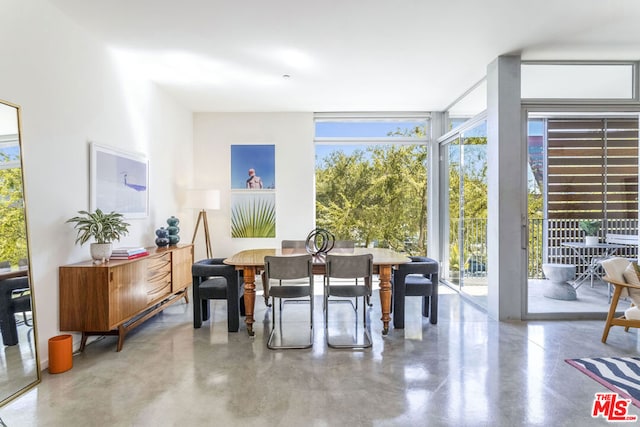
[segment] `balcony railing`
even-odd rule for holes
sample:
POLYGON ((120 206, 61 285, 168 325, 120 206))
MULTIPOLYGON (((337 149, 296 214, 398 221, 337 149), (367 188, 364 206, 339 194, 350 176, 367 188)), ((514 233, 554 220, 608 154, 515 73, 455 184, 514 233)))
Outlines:
MULTIPOLYGON (((575 254, 570 248, 562 246, 563 242, 584 241, 584 234, 578 227, 580 219, 562 220, 529 219, 528 224, 528 279, 543 279, 542 263, 556 263, 575 264, 579 274, 587 267, 582 258, 575 254)), ((465 275, 479 275, 486 274, 487 252, 486 241, 487 219, 465 219, 460 229, 457 219, 453 221, 449 230, 460 230, 464 238, 462 250, 465 275)), ((638 219, 616 219, 606 221, 602 228, 601 235, 601 242, 607 233, 637 235, 638 225, 638 219)), ((628 258, 638 258, 638 249, 635 245, 617 250, 616 255, 628 258)), ((457 236, 450 236, 451 245, 457 245, 458 240, 457 236)), ((458 254, 458 248, 450 249, 450 254, 458 254)), ((592 254, 587 251, 587 255, 598 255, 596 248, 592 254)))

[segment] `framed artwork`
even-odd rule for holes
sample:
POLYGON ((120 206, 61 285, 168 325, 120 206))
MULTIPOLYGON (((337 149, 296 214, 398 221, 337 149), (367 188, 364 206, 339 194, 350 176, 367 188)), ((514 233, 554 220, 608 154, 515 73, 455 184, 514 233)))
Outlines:
POLYGON ((275 192, 250 191, 252 192, 236 192, 231 194, 231 238, 275 238, 276 234, 276 223, 275 192))
POLYGON ((231 145, 231 190, 238 190, 243 189, 250 190, 275 190, 275 145, 231 145))
POLYGON ((90 206, 91 210, 100 209, 105 212, 110 212, 114 211, 122 214, 127 218, 142 218, 147 217, 149 208, 148 189, 149 178, 148 169, 148 160, 144 155, 122 151, 92 143, 90 150, 90 165, 91 179, 90 206))

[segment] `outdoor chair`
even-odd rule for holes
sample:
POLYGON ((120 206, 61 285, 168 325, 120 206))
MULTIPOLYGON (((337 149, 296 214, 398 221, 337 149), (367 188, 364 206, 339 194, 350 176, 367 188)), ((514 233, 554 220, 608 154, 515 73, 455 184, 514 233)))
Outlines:
POLYGON ((618 257, 614 257, 600 262, 606 274, 603 278, 604 281, 613 285, 614 290, 609 309, 602 338, 602 343, 606 342, 609 332, 612 326, 623 326, 628 333, 629 327, 640 328, 640 311, 638 307, 640 304, 640 280, 637 273, 635 265, 624 258, 618 257), (629 297, 632 302, 630 308, 625 311, 624 315, 616 317, 616 311, 620 297, 629 297))
POLYGON ((235 332, 239 331, 240 315, 245 316, 244 296, 244 281, 241 273, 232 266, 223 263, 224 258, 212 258, 199 261, 192 265, 193 306, 194 328, 200 328, 203 321, 209 320, 210 314, 209 300, 221 299, 227 301, 227 319, 229 332, 235 332))
POLYGON ((371 282, 373 271, 373 258, 372 254, 354 255, 333 255, 329 253, 326 258, 326 277, 324 295, 325 324, 327 344, 333 348, 367 348, 373 346, 367 323, 367 307, 363 303, 363 340, 358 340, 358 311, 357 304, 352 303, 350 298, 354 298, 356 302, 359 297, 363 297, 363 301, 372 294, 371 282), (336 301, 329 298, 332 296, 342 298, 339 302, 347 302, 353 307, 355 315, 355 336, 351 343, 344 344, 333 341, 329 333, 329 307, 331 302, 336 301), (358 284, 357 279, 363 279, 363 285, 358 284), (343 279, 354 279, 346 284, 343 279))
POLYGON ((392 280, 393 316, 393 320, 394 328, 400 329, 404 328, 405 318, 405 297, 410 296, 422 296, 422 317, 429 317, 430 324, 437 324, 438 310, 438 280, 439 266, 438 262, 430 258, 413 256, 411 258, 412 262, 399 265, 393 273, 392 280))
POLYGON ((268 256, 264 257, 266 283, 270 284, 270 280, 278 280, 278 285, 269 286, 269 296, 272 301, 272 326, 266 346, 271 349, 299 349, 310 348, 313 343, 313 283, 312 256, 308 254, 291 256, 268 256), (302 298, 308 298, 310 315, 309 319, 310 329, 310 336, 308 341, 302 344, 284 344, 282 312, 283 314, 283 300, 298 300, 302 298), (276 318, 275 301, 276 297, 280 300, 278 321, 280 333, 280 345, 275 345, 274 340, 276 325, 276 318), (300 279, 306 279, 302 283, 300 279))

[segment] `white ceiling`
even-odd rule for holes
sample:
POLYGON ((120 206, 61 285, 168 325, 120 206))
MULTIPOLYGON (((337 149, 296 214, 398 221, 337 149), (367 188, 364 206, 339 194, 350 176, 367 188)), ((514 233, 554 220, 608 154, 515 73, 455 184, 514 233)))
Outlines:
POLYGON ((523 59, 640 60, 640 0, 334 0, 108 0, 49 0, 62 12, 104 41, 127 66, 148 75, 187 108, 197 112, 234 111, 435 111, 443 109, 484 76, 487 64, 501 54, 521 54, 523 59))

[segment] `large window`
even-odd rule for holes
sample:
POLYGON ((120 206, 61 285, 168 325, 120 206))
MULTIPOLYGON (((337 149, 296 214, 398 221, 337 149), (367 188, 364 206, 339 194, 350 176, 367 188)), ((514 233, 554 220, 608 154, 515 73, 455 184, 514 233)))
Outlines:
POLYGON ((425 115, 378 116, 364 116, 354 117, 318 115, 316 121, 316 225, 329 230, 339 239, 355 240, 359 246, 388 247, 413 254, 426 254, 427 180, 427 162, 428 120, 425 115))
POLYGON ((442 156, 442 166, 447 168, 441 183, 442 213, 448 225, 443 230, 443 251, 441 258, 446 261, 442 273, 443 278, 477 300, 479 304, 486 307, 486 298, 488 290, 487 273, 487 211, 488 207, 487 154, 487 129, 486 120, 482 120, 447 139, 443 145, 442 156))
POLYGON ((17 133, 7 135, 0 135, 0 231, 3 237, 0 243, 0 262, 7 262, 16 268, 20 260, 27 258, 27 250, 23 193, 20 157, 20 148, 17 133))
POLYGON ((535 62, 531 63, 523 63, 521 69, 521 97, 525 99, 564 99, 631 100, 636 96, 634 92, 634 83, 635 65, 631 63, 605 63, 601 62, 593 63, 556 63, 535 62))
MULTIPOLYGON (((571 244, 584 242, 585 232, 579 227, 582 220, 595 221, 601 226, 596 239, 604 243, 608 234, 638 235, 638 113, 600 113, 542 112, 528 114, 528 158, 529 162, 528 187, 529 218, 528 273, 528 314, 567 313, 601 313, 608 310, 608 287, 597 274, 582 275, 590 271, 600 272, 598 266, 593 270, 592 262, 602 257, 602 247, 587 246, 576 249, 571 244), (591 280, 573 282, 578 298, 563 300, 545 296, 545 285, 542 267, 543 263, 575 264, 577 276, 591 280)), ((616 248, 615 255, 634 259, 638 256, 635 244, 616 248)))

